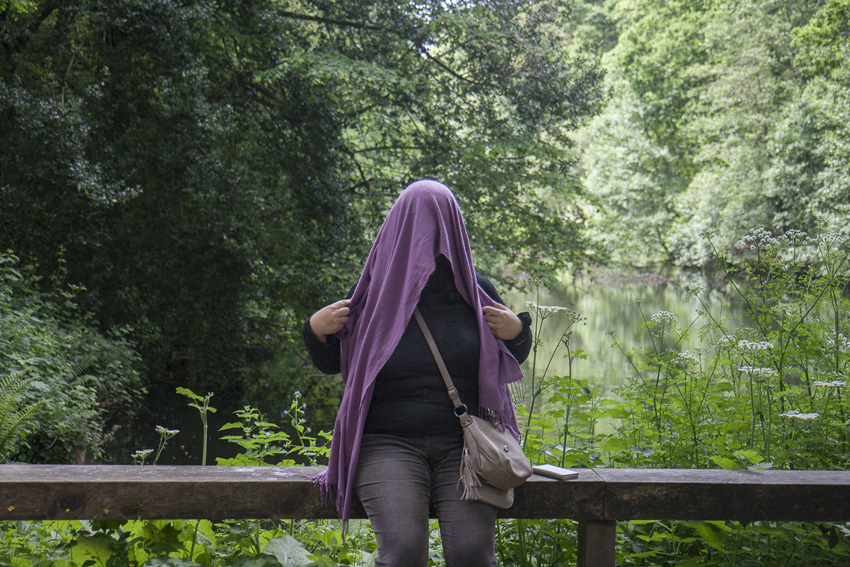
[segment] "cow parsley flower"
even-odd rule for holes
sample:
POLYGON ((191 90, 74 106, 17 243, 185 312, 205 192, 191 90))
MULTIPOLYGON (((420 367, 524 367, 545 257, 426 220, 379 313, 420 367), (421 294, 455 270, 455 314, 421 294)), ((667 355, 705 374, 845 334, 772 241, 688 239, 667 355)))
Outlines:
POLYGON ((677 316, 671 312, 662 310, 655 314, 651 316, 651 320, 656 323, 661 324, 669 324, 677 322, 678 320, 677 316))
POLYGON ((761 227, 753 229, 750 229, 749 233, 736 243, 739 248, 748 248, 752 250, 762 249, 777 246, 781 243, 777 239, 773 237, 772 232, 761 227))
POLYGON ((699 363, 700 359, 698 353, 691 351, 686 351, 678 354, 677 359, 680 363, 684 364, 699 363))
POLYGON ((794 246, 804 244, 809 244, 814 240, 810 238, 806 232, 795 229, 791 229, 777 238, 778 242, 780 243, 794 246))
POLYGON ((778 414, 782 417, 785 417, 804 420, 811 420, 816 419, 820 415, 817 413, 802 413, 796 410, 791 410, 782 414, 778 414))
POLYGON ((738 369, 739 371, 751 374, 751 375, 756 376, 768 377, 776 374, 775 370, 771 368, 758 368, 750 366, 743 366, 738 369))
POLYGON ((525 305, 531 308, 541 317, 546 317, 553 314, 564 311, 571 311, 568 307, 558 306, 554 306, 540 305, 533 301, 525 301, 525 305))
POLYGON ((825 381, 817 380, 813 382, 813 386, 820 387, 824 387, 831 388, 829 387, 840 388, 846 386, 846 381, 839 380, 825 381))
POLYGON ((739 347, 746 350, 755 351, 765 350, 774 348, 773 344, 767 341, 756 342, 752 342, 747 340, 741 340, 737 343, 739 347))
POLYGON ((839 333, 835 339, 831 337, 826 340, 826 344, 832 349, 837 348, 841 352, 850 352, 850 340, 843 335, 839 333))

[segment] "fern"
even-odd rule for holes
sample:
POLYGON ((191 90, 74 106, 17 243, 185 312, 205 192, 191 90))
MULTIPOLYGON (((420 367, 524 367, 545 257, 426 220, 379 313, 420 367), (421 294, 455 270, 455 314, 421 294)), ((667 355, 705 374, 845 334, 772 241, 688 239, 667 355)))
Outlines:
POLYGON ((31 377, 26 377, 24 371, 16 371, 0 378, 0 462, 6 461, 11 454, 15 447, 13 441, 15 432, 28 420, 32 418, 36 413, 47 402, 43 400, 20 407, 22 400, 21 394, 25 391, 32 379, 31 377))

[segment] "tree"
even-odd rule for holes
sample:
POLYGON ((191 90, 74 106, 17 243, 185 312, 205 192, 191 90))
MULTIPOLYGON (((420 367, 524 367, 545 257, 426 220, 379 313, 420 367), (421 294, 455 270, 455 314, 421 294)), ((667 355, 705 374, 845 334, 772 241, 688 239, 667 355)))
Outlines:
POLYGON ((565 56, 558 26, 563 17, 555 2, 429 2, 413 4, 383 0, 220 3, 203 0, 175 3, 162 0, 79 0, 61 3, 47 0, 16 4, 0 14, 0 240, 45 275, 57 270, 58 248, 63 245, 69 280, 86 285, 85 308, 93 311, 101 327, 129 325, 145 361, 148 384, 224 387, 242 384, 247 367, 258 368, 298 334, 304 316, 350 287, 386 208, 405 184, 417 177, 437 177, 458 193, 482 268, 492 272, 511 258, 515 270, 539 271, 546 264, 580 259, 586 245, 570 217, 578 187, 569 170, 571 143, 568 136, 597 106, 599 72, 591 55, 565 56))
POLYGON ((850 25, 850 3, 846 0, 832 0, 821 6, 818 12, 804 25, 793 30, 793 45, 799 49, 794 63, 803 77, 804 88, 788 107, 782 121, 778 124, 772 141, 775 160, 768 174, 771 185, 777 193, 794 196, 811 220, 810 224, 818 229, 849 235, 847 221, 850 210, 850 178, 846 165, 850 160, 850 102, 847 95, 850 78, 845 62, 850 54, 850 41, 847 36, 850 25))
POLYGON ((617 172, 617 176, 586 175, 588 191, 601 198, 600 233, 623 248, 620 257, 639 258, 628 247, 634 235, 647 255, 642 260, 651 265, 665 260, 683 266, 704 266, 712 257, 701 236, 706 230, 717 233, 716 242, 731 247, 750 227, 763 226, 778 234, 792 228, 814 232, 835 223, 846 212, 838 205, 846 190, 836 154, 841 157, 841 90, 819 87, 808 96, 807 69, 841 70, 837 57, 840 52, 843 8, 836 2, 822 7, 822 15, 812 18, 817 6, 802 1, 767 2, 756 0, 735 3, 645 2, 638 0, 611 0, 605 6, 619 33, 616 46, 604 56, 616 93, 634 93, 615 97, 592 127, 583 165, 585 172, 602 171, 617 172), (597 125, 620 116, 630 116, 630 129, 599 134, 597 125), (797 56, 805 43, 818 53, 809 59, 797 56), (827 163, 832 164, 829 189, 822 187, 827 163), (619 156, 600 169, 607 156, 619 156), (617 206, 618 199, 631 205, 617 206))
POLYGON ((0 252, 0 327, 3 331, 0 340, 0 460, 10 459, 31 462, 81 462, 101 458, 119 428, 132 424, 142 393, 141 378, 138 371, 139 357, 126 339, 126 329, 113 329, 107 333, 99 332, 74 300, 85 291, 53 277, 50 293, 40 292, 38 277, 25 267, 20 266, 16 257, 0 252))
POLYGON ((681 186, 675 174, 676 159, 667 148, 658 146, 645 131, 643 121, 645 110, 635 95, 626 88, 617 93, 611 100, 607 111, 593 119, 584 132, 586 146, 582 155, 583 180, 598 201, 592 214, 594 234, 611 252, 613 261, 621 265, 630 266, 673 264, 676 260, 670 247, 667 235, 676 217, 676 196, 681 186))
POLYGON ((678 203, 694 174, 692 137, 685 127, 696 106, 695 94, 706 83, 706 77, 690 71, 705 63, 704 31, 708 17, 704 3, 672 1, 612 0, 605 3, 607 17, 616 24, 617 43, 602 58, 609 73, 607 83, 612 94, 605 111, 582 132, 585 145, 581 164, 587 189, 597 200, 591 225, 601 241, 612 247, 612 259, 634 265, 674 265, 680 252, 671 235, 679 218, 678 203))

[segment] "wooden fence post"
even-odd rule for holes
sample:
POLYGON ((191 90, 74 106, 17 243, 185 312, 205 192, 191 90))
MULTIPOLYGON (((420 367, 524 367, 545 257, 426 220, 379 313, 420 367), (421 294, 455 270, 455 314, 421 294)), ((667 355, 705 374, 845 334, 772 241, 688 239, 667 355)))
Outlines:
POLYGON ((615 567, 616 522, 607 520, 586 520, 579 522, 578 531, 578 567, 615 567))

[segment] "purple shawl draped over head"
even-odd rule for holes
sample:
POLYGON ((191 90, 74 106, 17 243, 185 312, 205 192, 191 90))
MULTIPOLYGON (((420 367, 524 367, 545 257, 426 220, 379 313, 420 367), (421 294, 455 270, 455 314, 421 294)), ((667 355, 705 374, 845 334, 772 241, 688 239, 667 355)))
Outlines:
POLYGON ((450 261, 457 289, 478 315, 478 324, 481 341, 479 372, 479 404, 482 415, 497 421, 520 437, 508 384, 522 378, 520 367, 503 342, 493 336, 483 317, 482 306, 496 304, 477 284, 468 237, 459 207, 452 192, 444 185, 431 179, 414 182, 403 191, 386 218, 373 245, 351 299, 349 319, 345 327, 337 334, 341 344, 341 372, 345 382, 345 390, 335 424, 328 469, 316 479, 325 502, 334 500, 341 520, 348 520, 362 435, 373 392, 375 377, 394 351, 418 303, 422 289, 436 266, 436 259, 441 253, 450 261))

